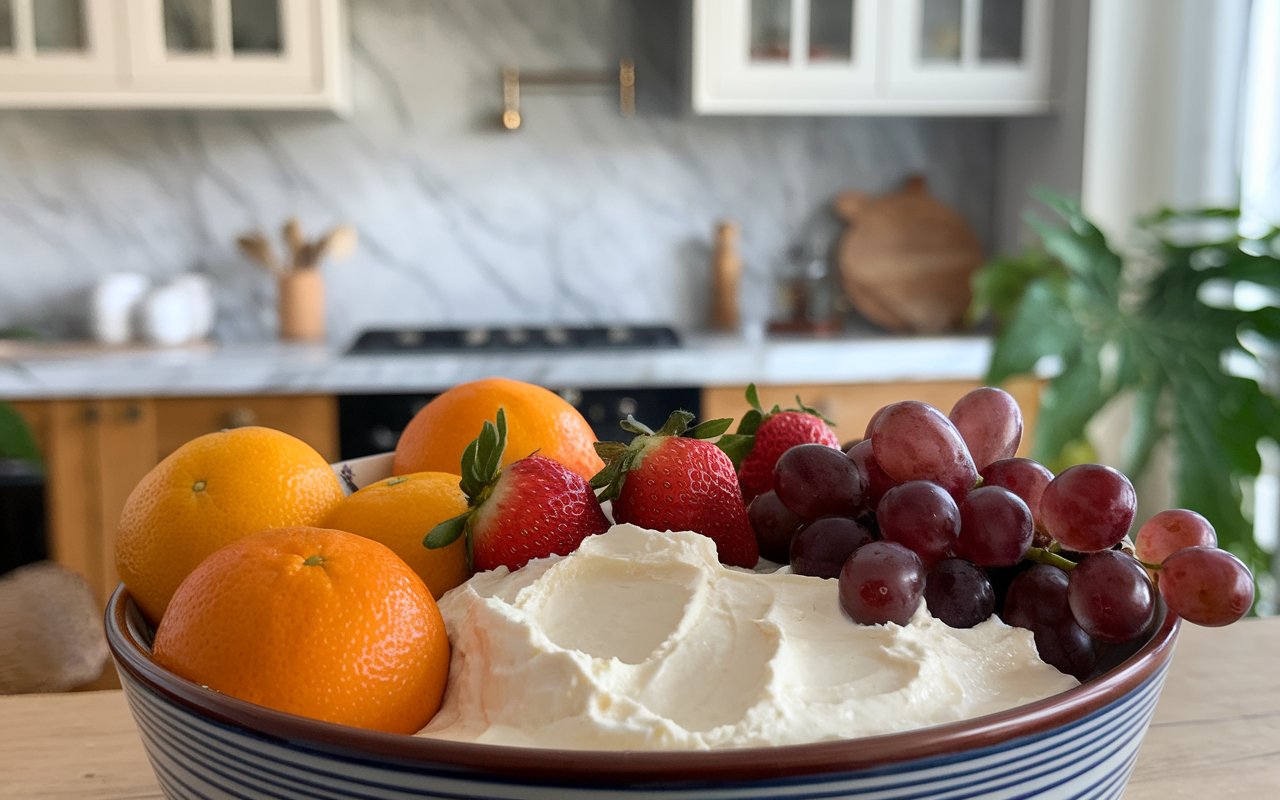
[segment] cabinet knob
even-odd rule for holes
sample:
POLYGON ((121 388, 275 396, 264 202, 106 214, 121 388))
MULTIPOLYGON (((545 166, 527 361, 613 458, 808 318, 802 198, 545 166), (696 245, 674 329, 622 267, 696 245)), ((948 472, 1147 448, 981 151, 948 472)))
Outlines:
POLYGON ((97 405, 86 405, 81 411, 81 415, 82 421, 88 424, 93 424, 98 422, 100 418, 100 411, 97 405))
POLYGON ((143 414, 141 406, 131 403, 124 408, 121 413, 121 417, 124 422, 131 423, 137 422, 142 418, 143 414))
POLYGON ((252 408, 240 406, 228 410, 224 418, 224 428, 237 428, 251 426, 257 424, 258 415, 252 408))

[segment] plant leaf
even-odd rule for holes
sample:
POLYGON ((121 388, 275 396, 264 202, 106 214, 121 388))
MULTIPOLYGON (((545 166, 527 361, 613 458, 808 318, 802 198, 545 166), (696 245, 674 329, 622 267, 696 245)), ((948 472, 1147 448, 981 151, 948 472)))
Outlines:
POLYGON ((1079 326, 1057 293, 1044 282, 1036 282, 1029 285, 1012 318, 994 343, 993 351, 985 381, 992 385, 998 385, 1014 375, 1034 372, 1040 358, 1061 354, 1079 346, 1081 334, 1079 326))
POLYGON ((41 455, 32 433, 24 418, 10 405, 0 401, 0 457, 16 459, 41 464, 41 455))
POLYGON ((1032 458, 1043 463, 1056 463, 1058 455, 1070 444, 1083 437, 1087 423, 1113 396, 1103 390, 1101 370, 1095 351, 1085 350, 1067 362, 1059 374, 1049 381, 1041 396, 1041 405, 1035 428, 1032 458))
POLYGON ((1145 473, 1156 445, 1166 432, 1159 416, 1163 385, 1157 382, 1151 382, 1138 388, 1132 411, 1132 422, 1126 438, 1122 471, 1127 475, 1136 476, 1145 473))
POLYGON ((754 383, 749 383, 745 392, 745 398, 750 408, 758 411, 762 411, 757 388, 754 383))

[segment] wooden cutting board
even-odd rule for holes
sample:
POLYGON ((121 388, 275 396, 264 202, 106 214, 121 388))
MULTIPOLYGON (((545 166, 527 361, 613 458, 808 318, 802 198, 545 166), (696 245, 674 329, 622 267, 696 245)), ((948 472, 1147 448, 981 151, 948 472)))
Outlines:
POLYGON ((909 333, 937 333, 960 328, 971 299, 970 280, 985 258, 976 234, 962 216, 936 199, 929 191, 922 176, 912 176, 897 190, 876 197, 852 190, 836 197, 835 208, 848 225, 837 246, 837 257, 844 290, 853 308, 872 322, 891 331, 909 333))

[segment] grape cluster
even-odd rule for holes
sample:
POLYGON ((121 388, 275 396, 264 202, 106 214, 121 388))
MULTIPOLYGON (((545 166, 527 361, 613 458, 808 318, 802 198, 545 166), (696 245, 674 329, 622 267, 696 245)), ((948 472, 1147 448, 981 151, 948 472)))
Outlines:
POLYGON ((863 438, 845 452, 820 444, 801 444, 783 452, 774 469, 773 488, 752 500, 748 513, 763 555, 801 574, 838 579, 841 608, 857 623, 907 623, 923 600, 931 614, 952 627, 972 627, 995 613, 1008 624, 1031 630, 1041 659, 1082 680, 1093 671, 1101 647, 1133 641, 1153 625, 1158 594, 1171 612, 1191 622, 1211 626, 1227 625, 1245 615, 1253 603, 1253 580, 1246 566, 1231 554, 1218 548, 1211 523, 1185 508, 1162 511, 1141 525, 1131 544, 1128 537, 1136 512, 1136 493, 1121 472, 1100 464, 1073 465, 1057 475, 1035 461, 1014 456, 1022 435, 1022 414, 1015 400, 1003 390, 986 386, 962 396, 948 415, 921 401, 903 401, 882 407, 870 420, 863 438))

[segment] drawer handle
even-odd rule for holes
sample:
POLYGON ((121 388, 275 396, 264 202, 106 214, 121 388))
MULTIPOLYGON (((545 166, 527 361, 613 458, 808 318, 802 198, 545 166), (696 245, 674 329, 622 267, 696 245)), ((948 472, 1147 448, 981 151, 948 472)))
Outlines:
POLYGON ((253 409, 246 407, 237 407, 229 410, 226 414, 224 420, 224 428, 238 428, 257 425, 258 415, 253 409))
POLYGON ((122 410, 121 417, 125 423, 135 423, 142 419, 143 414, 142 409, 138 404, 130 404, 122 410))

